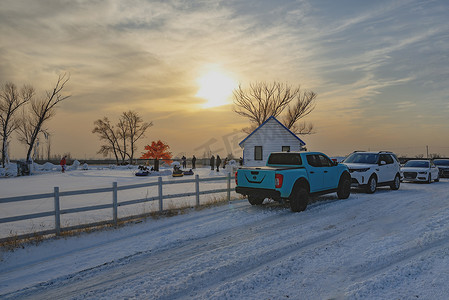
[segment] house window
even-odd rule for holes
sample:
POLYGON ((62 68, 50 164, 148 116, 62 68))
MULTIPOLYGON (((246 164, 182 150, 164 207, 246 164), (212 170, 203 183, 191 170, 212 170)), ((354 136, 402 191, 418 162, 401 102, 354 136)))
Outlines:
POLYGON ((282 152, 290 152, 290 146, 282 146, 282 152))
POLYGON ((263 159, 263 155, 262 146, 255 146, 254 151, 254 160, 261 160, 263 159))

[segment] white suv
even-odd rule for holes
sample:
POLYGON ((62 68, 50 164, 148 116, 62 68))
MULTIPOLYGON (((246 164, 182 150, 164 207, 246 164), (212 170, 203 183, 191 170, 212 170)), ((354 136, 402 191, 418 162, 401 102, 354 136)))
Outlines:
POLYGON ((377 152, 371 152, 355 151, 343 160, 343 164, 347 165, 351 174, 352 186, 361 187, 365 188, 367 193, 375 193, 377 186, 389 186, 393 190, 399 189, 401 180, 400 165, 399 161, 394 153, 385 151, 377 152))

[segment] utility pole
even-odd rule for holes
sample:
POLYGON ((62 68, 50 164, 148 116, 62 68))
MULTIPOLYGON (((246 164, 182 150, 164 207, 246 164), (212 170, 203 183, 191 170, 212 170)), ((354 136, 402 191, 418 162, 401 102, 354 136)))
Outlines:
POLYGON ((426 146, 427 158, 429 158, 429 149, 427 144, 426 146))

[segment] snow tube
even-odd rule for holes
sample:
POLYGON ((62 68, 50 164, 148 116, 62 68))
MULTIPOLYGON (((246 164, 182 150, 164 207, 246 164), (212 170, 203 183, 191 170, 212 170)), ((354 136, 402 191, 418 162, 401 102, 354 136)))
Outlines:
POLYGON ((137 176, 148 176, 150 172, 148 171, 141 171, 134 174, 137 176))
POLYGON ((173 173, 172 176, 175 177, 181 177, 185 174, 181 173, 173 173))
POLYGON ((194 175, 194 172, 191 170, 183 172, 184 175, 194 175))

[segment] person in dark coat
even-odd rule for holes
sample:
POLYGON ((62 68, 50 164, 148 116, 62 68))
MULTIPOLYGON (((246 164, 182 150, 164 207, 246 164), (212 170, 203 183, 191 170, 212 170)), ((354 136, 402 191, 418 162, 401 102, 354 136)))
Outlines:
POLYGON ((155 158, 154 161, 154 171, 159 171, 159 162, 158 158, 155 158))
POLYGON ((183 154, 182 159, 182 165, 185 170, 186 167, 186 158, 183 154))
POLYGON ((217 167, 216 171, 219 172, 219 168, 221 164, 222 161, 220 157, 218 156, 220 155, 217 155, 216 162, 216 169, 217 167))
POLYGON ((192 169, 195 169, 196 167, 196 159, 195 155, 193 155, 192 160, 192 169))
POLYGON ((214 170, 215 162, 215 157, 212 155, 210 159, 210 164, 211 170, 214 170))

